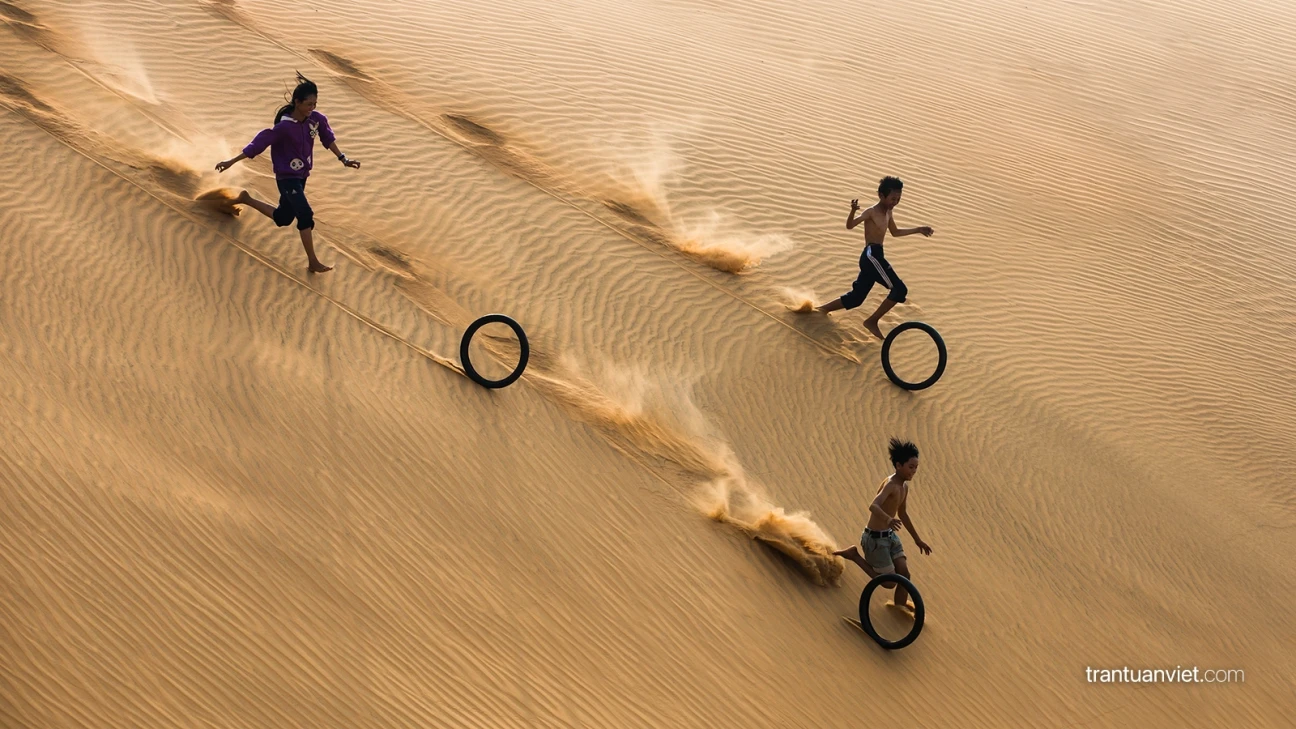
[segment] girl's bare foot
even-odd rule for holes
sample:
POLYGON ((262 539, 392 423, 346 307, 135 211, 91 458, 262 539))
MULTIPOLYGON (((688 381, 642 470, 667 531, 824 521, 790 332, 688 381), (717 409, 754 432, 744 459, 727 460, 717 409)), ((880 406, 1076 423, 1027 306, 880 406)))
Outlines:
POLYGON ((880 329, 877 321, 870 320, 866 320, 863 324, 867 331, 868 331, 880 340, 884 340, 885 338, 880 329))
POLYGON ((252 200, 247 190, 241 190, 234 202, 240 204, 247 204, 252 200))
POLYGON ((313 273, 323 273, 332 270, 332 266, 327 266, 318 261, 314 261, 309 264, 309 271, 313 273))

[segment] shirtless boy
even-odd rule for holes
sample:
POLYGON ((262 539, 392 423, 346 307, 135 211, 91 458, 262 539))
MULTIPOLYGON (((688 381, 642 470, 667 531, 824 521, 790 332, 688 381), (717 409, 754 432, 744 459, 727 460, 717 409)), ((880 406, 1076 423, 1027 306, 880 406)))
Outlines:
MULTIPOLYGON (((880 488, 870 508, 870 519, 861 537, 860 544, 832 553, 858 564, 871 578, 883 573, 897 573, 909 579, 910 575, 902 545, 896 531, 903 524, 912 536, 915 543, 923 554, 930 554, 932 550, 918 535, 906 508, 909 489, 908 483, 914 476, 918 468, 918 449, 913 443, 892 438, 889 444, 889 452, 895 471, 880 488)), ((908 608, 908 594, 904 587, 896 585, 892 605, 908 608)))
POLYGON ((907 297, 907 288, 883 256, 883 241, 888 230, 894 238, 918 233, 930 237, 934 231, 928 226, 904 229, 897 228, 892 216, 892 210, 901 200, 903 184, 899 178, 889 176, 881 179, 878 190, 879 203, 863 211, 859 218, 854 217, 859 210, 858 199, 852 200, 846 226, 849 231, 862 222, 865 228, 866 246, 860 258, 860 274, 849 292, 839 298, 815 308, 817 312, 828 313, 843 309, 853 309, 861 305, 875 283, 879 283, 890 291, 889 295, 864 323, 866 329, 880 339, 884 338, 879 327, 879 321, 895 304, 904 302, 907 297))

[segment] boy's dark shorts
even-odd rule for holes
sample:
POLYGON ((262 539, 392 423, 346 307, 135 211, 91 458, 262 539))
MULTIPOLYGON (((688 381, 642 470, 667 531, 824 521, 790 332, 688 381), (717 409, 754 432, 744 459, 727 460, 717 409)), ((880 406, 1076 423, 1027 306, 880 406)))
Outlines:
POLYGON ((892 573, 896 571, 894 561, 905 556, 902 544, 898 535, 892 530, 887 530, 883 532, 874 532, 866 528, 861 536, 860 543, 866 562, 879 573, 892 573), (872 536, 878 533, 882 536, 872 536))
POLYGON ((299 178, 282 178, 276 180, 280 195, 278 206, 273 213, 273 221, 280 227, 287 226, 296 218, 298 230, 303 230, 313 228, 313 212, 306 198, 304 191, 306 180, 299 178))
POLYGON ((888 298, 897 303, 904 303, 907 298, 907 287, 896 274, 883 255, 883 246, 879 244, 868 244, 860 258, 860 273, 851 290, 840 298, 845 309, 852 309, 861 305, 876 282, 889 290, 888 298))

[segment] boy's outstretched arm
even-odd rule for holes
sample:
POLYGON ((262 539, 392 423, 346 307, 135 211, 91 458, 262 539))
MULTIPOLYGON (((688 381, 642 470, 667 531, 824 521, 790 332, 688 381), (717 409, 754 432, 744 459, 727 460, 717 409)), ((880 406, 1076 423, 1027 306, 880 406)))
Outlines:
POLYGON ((901 237, 919 233, 925 236, 930 237, 934 232, 932 228, 928 226, 922 226, 913 228, 903 229, 898 228, 893 219, 889 223, 889 231, 893 237, 901 237))
POLYGON ((857 226, 859 223, 863 222, 866 216, 862 215, 857 219, 855 217, 855 213, 860 209, 859 206, 858 199, 853 199, 851 202, 851 207, 846 224, 846 228, 850 230, 857 226))
POLYGON ((898 514, 905 527, 913 537, 916 545, 923 554, 931 554, 931 547, 923 541, 916 531, 916 529, 911 519, 907 513, 906 504, 902 502, 898 510, 898 514))

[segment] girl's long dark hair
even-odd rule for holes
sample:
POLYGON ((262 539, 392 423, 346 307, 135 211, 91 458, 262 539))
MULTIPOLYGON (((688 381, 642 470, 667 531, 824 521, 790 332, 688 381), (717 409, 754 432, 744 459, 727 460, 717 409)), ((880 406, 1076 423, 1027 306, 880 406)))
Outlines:
POLYGON ((304 77, 300 72, 296 72, 297 84, 292 93, 292 101, 279 109, 276 113, 272 123, 272 127, 278 124, 283 115, 290 114, 294 109, 296 104, 313 95, 318 95, 318 89, 315 83, 304 77))

